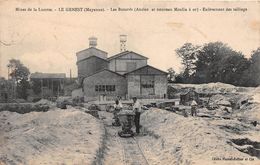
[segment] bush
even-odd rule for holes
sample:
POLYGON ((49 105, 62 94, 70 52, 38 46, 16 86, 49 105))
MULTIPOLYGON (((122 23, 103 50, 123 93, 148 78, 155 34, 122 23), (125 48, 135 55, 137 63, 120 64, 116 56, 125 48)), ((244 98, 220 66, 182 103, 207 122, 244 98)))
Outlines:
POLYGON ((32 112, 45 112, 49 110, 49 106, 47 105, 30 104, 22 104, 13 103, 9 104, 4 104, 0 105, 0 111, 5 111, 16 112, 22 114, 32 112))

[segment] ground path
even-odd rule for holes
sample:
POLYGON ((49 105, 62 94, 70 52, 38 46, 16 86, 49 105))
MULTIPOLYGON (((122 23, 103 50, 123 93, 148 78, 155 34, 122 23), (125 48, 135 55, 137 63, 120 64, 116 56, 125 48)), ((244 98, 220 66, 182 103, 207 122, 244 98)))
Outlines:
POLYGON ((144 165, 148 164, 148 162, 143 154, 143 153, 139 146, 138 141, 136 138, 123 138, 119 137, 117 133, 122 128, 120 127, 116 127, 112 126, 113 117, 112 113, 101 111, 99 114, 101 119, 105 122, 104 123, 106 131, 105 148, 104 155, 104 159, 103 161, 104 165, 134 165, 144 165))

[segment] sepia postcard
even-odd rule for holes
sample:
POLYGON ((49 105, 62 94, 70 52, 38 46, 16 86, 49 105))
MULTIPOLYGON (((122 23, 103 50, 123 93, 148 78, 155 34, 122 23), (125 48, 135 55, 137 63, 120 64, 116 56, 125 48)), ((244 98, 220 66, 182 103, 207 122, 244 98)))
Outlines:
POLYGON ((260 165, 260 13, 260 0, 244 1, 233 0, 225 1, 143 0, 31 0, 0 0, 0 165, 175 165, 260 165))

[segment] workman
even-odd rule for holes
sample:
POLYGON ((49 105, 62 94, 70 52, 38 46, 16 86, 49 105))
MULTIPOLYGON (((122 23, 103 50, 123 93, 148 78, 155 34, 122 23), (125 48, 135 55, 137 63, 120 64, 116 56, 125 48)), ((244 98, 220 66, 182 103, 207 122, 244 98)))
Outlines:
POLYGON ((197 102, 193 99, 191 103, 191 116, 197 116, 197 108, 196 110, 197 106, 197 102))
POLYGON ((117 99, 116 101, 115 99, 114 110, 114 114, 113 112, 115 121, 112 125, 119 126, 121 125, 118 117, 118 114, 123 107, 121 102, 117 99))
POLYGON ((136 129, 136 133, 139 134, 140 132, 140 121, 141 109, 141 105, 135 96, 134 98, 133 96, 133 110, 135 113, 135 118, 134 120, 136 129))

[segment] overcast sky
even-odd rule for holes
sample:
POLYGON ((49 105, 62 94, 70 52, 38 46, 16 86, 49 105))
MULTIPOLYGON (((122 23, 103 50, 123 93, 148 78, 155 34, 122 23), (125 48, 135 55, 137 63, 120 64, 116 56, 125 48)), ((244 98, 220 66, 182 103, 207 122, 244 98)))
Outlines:
POLYGON ((76 59, 75 52, 88 48, 88 38, 95 35, 98 39, 98 48, 107 52, 109 57, 119 52, 120 48, 119 43, 119 34, 127 34, 127 49, 149 57, 149 64, 163 70, 173 67, 178 73, 181 69, 180 60, 175 53, 175 49, 181 47, 184 43, 189 42, 200 45, 205 43, 219 41, 226 43, 234 49, 243 53, 248 57, 253 50, 260 46, 260 2, 173 2, 167 1, 163 2, 149 1, 108 1, 71 1, 66 3, 61 1, 56 2, 39 0, 34 2, 29 0, 11 1, 0 0, 0 75, 6 77, 8 60, 12 58, 20 59, 32 72, 49 72, 54 73, 65 72, 69 77, 69 70, 72 69, 73 77, 77 76, 76 59), (110 12, 109 7, 141 7, 153 8, 160 7, 178 7, 195 8, 200 7, 224 8, 229 7, 234 8, 238 7, 243 8, 247 8, 247 12, 110 12), (50 12, 31 12, 15 11, 15 8, 29 8, 36 7, 57 9, 60 7, 74 7, 105 8, 106 12, 60 12, 56 11, 50 12))

